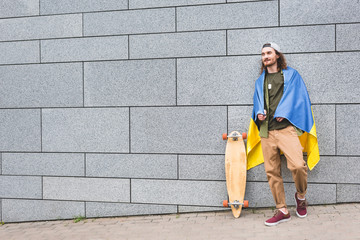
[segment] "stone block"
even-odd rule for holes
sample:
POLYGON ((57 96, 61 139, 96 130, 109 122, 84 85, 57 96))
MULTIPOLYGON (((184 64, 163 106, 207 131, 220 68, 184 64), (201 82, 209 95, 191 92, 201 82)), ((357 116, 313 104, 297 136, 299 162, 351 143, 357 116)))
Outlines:
POLYGON ((84 12, 99 11, 120 10, 128 8, 128 0, 104 0, 100 1, 96 0, 79 0, 75 1, 69 0, 56 1, 48 0, 40 0, 40 13, 43 15, 51 14, 68 13, 84 12))
POLYGON ((85 204, 82 202, 51 201, 37 200, 25 200, 7 199, 3 199, 3 221, 8 223, 9 222, 39 221, 49 220, 72 219, 78 216, 85 216, 85 204))
MULTIPOLYGON (((253 107, 251 106, 229 106, 228 109, 228 133, 230 133, 233 131, 239 131, 240 133, 245 132, 247 133, 248 131, 249 126, 252 114, 252 111, 253 107)), ((255 90, 254 88, 253 91, 255 90)))
POLYGON ((94 178, 84 178, 62 177, 43 177, 43 195, 44 199, 53 200, 68 200, 91 201, 118 202, 130 202, 130 179, 116 179, 94 178))
POLYGON ((177 205, 164 205, 142 204, 138 204, 116 203, 108 203, 90 202, 86 202, 86 217, 107 217, 137 215, 161 214, 169 214, 177 212, 177 205))
POLYGON ((150 155, 136 154, 132 155, 128 154, 86 154, 86 176, 97 177, 105 177, 128 178, 154 178, 177 179, 177 155, 150 155))
POLYGON ((36 109, 0 109, 0 151, 41 151, 41 140, 40 117, 40 110, 36 109))
POLYGON ((264 164, 261 164, 248 170, 247 171, 247 181, 250 182, 254 182, 259 181, 266 182, 267 180, 267 178, 266 173, 264 168, 264 164))
MULTIPOLYGON (((357 121, 360 117, 360 104, 354 105, 336 105, 336 136, 337 140, 336 145, 337 151, 337 155, 360 155, 359 140, 359 135, 354 131, 354 127, 357 126, 357 121)), ((350 91, 354 94, 347 93, 348 95, 353 96, 358 95, 358 91, 354 90, 350 91)))
POLYGON ((47 40, 41 40, 41 62, 56 62, 79 61, 109 60, 118 59, 128 59, 128 36, 115 36, 113 37, 102 37, 80 38, 67 39, 47 40))
POLYGON ((39 0, 15 0, 17 1, 11 0, 2 0, 0 11, 0 18, 17 17, 22 16, 26 16, 39 15, 39 0))
POLYGON ((223 208, 225 207, 209 207, 191 206, 179 206, 179 213, 187 213, 202 212, 206 212, 223 211, 227 211, 228 209, 223 208))
MULTIPOLYGON (((307 192, 306 197, 310 205, 327 204, 335 204, 336 202, 336 184, 308 184, 308 188, 307 192)), ((294 197, 295 194, 295 187, 292 183, 292 189, 293 187, 294 191, 290 192, 290 196, 288 197, 287 195, 288 202, 289 200, 289 205, 296 205, 294 197)))
POLYGON ((358 60, 360 57, 360 52, 348 52, 344 53, 323 53, 286 55, 289 66, 297 69, 304 80, 308 90, 312 103, 325 103, 329 104, 334 103, 360 103, 360 95, 356 93, 360 92, 360 86, 355 79, 358 79, 359 72, 358 65, 358 60))
POLYGON ((133 10, 128 11, 89 13, 84 13, 84 36, 108 35, 129 34, 164 32, 175 32, 175 8, 163 8, 161 9, 133 10))
POLYGON ((3 174, 12 175, 22 175, 61 176, 84 176, 85 172, 84 155, 82 154, 74 154, 52 153, 3 153, 2 161, 3 161, 2 168, 3 166, 3 174))
POLYGON ((226 185, 224 181, 190 181, 168 180, 153 180, 131 179, 132 201, 134 203, 144 203, 167 204, 173 204, 201 206, 221 206, 223 200, 226 196, 226 185))
POLYGON ((252 2, 228 4, 224 4, 200 6, 181 7, 177 8, 177 31, 209 30, 216 29, 221 29, 244 28, 259 27, 278 26, 278 3, 274 1, 265 1, 263 2, 252 2), (266 14, 262 13, 266 12, 266 14))
POLYGON ((262 207, 266 207, 275 206, 275 205, 271 191, 267 182, 251 182, 247 181, 245 195, 244 199, 249 201, 249 207, 253 208, 262 207))
POLYGON ((223 0, 129 0, 129 7, 130 9, 143 8, 166 7, 174 6, 195 5, 207 4, 216 3, 224 3, 227 1, 223 0))
POLYGON ((74 108, 70 109, 44 109, 42 116, 42 135, 43 151, 60 152, 129 152, 129 110, 125 108, 94 108, 90 109, 82 108, 74 108))
MULTIPOLYGON (((311 183, 356 183, 354 184, 360 183, 360 179, 358 179, 357 174, 360 170, 360 159, 357 157, 323 156, 320 156, 320 161, 312 171, 308 171, 308 182, 311 183)), ((287 163, 284 156, 282 159, 282 175, 285 182, 293 182, 292 176, 290 170, 287 169, 287 163)))
MULTIPOLYGON (((247 182, 246 188, 245 199, 249 201, 249 207, 275 207, 275 203, 269 186, 267 182, 247 182)), ((308 184, 308 188, 306 197, 310 205, 319 204, 331 204, 336 203, 336 184, 308 184)), ((288 206, 294 206, 295 204, 294 196, 296 191, 295 187, 293 183, 284 183, 285 194, 286 202, 288 206)))
POLYGON ((323 1, 301 0, 281 0, 280 3, 280 26, 289 25, 296 25, 319 24, 341 23, 356 22, 360 22, 360 17, 358 13, 360 10, 360 5, 357 1, 349 0, 343 0, 340 5, 338 1, 323 1))
POLYGON ((339 51, 360 50, 360 33, 359 35, 360 29, 360 24, 339 24, 337 25, 336 26, 336 50, 339 51))
POLYGON ((0 178, 0 198, 21 198, 34 199, 38 199, 42 198, 42 184, 41 177, 18 176, 5 176, 1 175, 0 178))
POLYGON ((200 180, 225 180, 225 166, 224 159, 225 159, 223 155, 179 155, 179 179, 200 180))
POLYGON ((207 56, 226 55, 226 31, 210 31, 208 32, 172 33, 166 34, 138 35, 130 36, 130 58, 134 59, 143 58, 159 58, 180 57, 203 56, 207 56))
POLYGON ((224 154, 225 146, 221 137, 221 133, 226 132, 226 107, 166 107, 162 108, 137 108, 131 109, 131 152, 136 153, 185 153, 208 154, 224 154))
POLYGON ((337 201, 338 203, 345 202, 359 202, 360 196, 360 184, 337 184, 337 201))
POLYGON ((177 93, 179 105, 222 105, 245 104, 253 104, 253 98, 255 82, 260 75, 261 56, 243 56, 241 57, 219 57, 199 58, 177 59, 177 83, 178 89, 177 93))
POLYGON ((167 105, 176 105, 176 98, 175 61, 172 59, 166 60, 150 60, 107 62, 103 62, 85 63, 85 106, 144 106, 167 105))
POLYGON ((40 61, 40 57, 39 42, 37 41, 25 41, 23 42, 1 42, 0 45, 0 64, 11 64, 32 63, 39 63, 40 61))
POLYGON ((269 28, 252 29, 230 30, 228 32, 228 55, 260 54, 263 44, 270 42, 274 42, 279 45, 283 53, 296 52, 312 52, 335 51, 335 26, 332 25, 328 26, 313 26, 291 27, 269 28))
POLYGON ((313 105, 312 107, 315 120, 320 155, 335 155, 335 151, 336 147, 335 146, 336 139, 335 132, 335 105, 313 105))
POLYGON ((351 157, 329 156, 321 156, 320 161, 314 169, 308 173, 308 182, 329 183, 349 183, 360 184, 360 179, 358 175, 360 171, 360 157, 351 157))
POLYGON ((72 14, 70 15, 65 15, 43 16, 36 17, 22 18, 0 19, 0 32, 2 33, 0 36, 0 41, 20 40, 54 38, 77 37, 82 36, 82 14, 72 14))
POLYGON ((9 108, 38 107, 66 107, 83 106, 83 88, 82 65, 81 63, 67 63, 65 64, 44 64, 22 65, 0 66, 0 79, 1 83, 0 90, 0 107, 9 108))

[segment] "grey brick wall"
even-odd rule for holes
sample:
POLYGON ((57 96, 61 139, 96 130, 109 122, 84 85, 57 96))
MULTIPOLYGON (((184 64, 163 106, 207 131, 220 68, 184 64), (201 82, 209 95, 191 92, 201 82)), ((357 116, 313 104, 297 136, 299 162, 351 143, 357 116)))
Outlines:
MULTIPOLYGON (((225 143, 221 139, 221 133, 234 130, 247 131, 251 112, 254 83, 259 75, 261 45, 267 41, 277 42, 282 48, 290 65, 298 70, 305 80, 313 105, 318 135, 321 160, 317 167, 309 173, 308 201, 312 204, 360 202, 360 152, 358 123, 360 108, 359 66, 360 52, 360 3, 355 0, 336 1, 286 0, 102 0, 61 1, 47 0, 2 0, 0 17, 0 221, 10 222, 74 218, 79 215, 90 217, 134 215, 220 210, 222 200, 227 198, 224 168, 225 143)), ((261 165, 248 171, 246 198, 250 200, 250 207, 274 206, 262 164, 261 165)), ((288 202, 291 206, 295 189, 284 159, 283 172, 288 202)))

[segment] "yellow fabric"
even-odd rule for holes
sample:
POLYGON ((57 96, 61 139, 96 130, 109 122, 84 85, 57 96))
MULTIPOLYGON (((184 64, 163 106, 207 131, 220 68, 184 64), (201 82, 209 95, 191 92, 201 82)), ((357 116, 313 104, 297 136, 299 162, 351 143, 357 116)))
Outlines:
MULTIPOLYGON (((251 117, 248 133, 247 144, 246 148, 247 156, 247 168, 248 170, 254 167, 263 163, 264 161, 261 144, 261 139, 259 135, 259 131, 253 119, 251 117)), ((299 135, 300 142, 303 147, 303 152, 307 152, 307 163, 310 170, 314 168, 320 159, 318 144, 316 130, 315 121, 314 119, 314 124, 310 132, 310 133, 305 132, 300 137, 299 135)))

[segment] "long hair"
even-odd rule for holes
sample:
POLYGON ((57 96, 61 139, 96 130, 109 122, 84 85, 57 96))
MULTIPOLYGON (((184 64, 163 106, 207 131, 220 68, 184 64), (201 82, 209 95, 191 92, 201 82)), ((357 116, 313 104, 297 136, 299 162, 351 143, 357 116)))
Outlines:
MULTIPOLYGON (((277 60, 278 71, 280 71, 282 69, 287 69, 287 63, 285 57, 282 53, 275 50, 275 53, 280 57, 277 60)), ((262 61, 261 62, 261 69, 260 73, 261 75, 264 70, 267 71, 267 69, 264 65, 262 61)))

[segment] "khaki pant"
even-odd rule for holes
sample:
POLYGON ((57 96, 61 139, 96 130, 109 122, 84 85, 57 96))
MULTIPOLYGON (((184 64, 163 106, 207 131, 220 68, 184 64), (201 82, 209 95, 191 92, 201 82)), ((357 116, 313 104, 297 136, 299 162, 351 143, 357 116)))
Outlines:
POLYGON ((293 126, 291 125, 283 129, 269 131, 269 135, 268 138, 261 138, 261 142, 263 153, 265 170, 270 187, 276 204, 276 208, 281 208, 286 207, 284 186, 283 185, 283 180, 281 174, 281 162, 279 149, 283 152, 287 160, 287 168, 291 171, 297 192, 301 195, 305 195, 307 188, 307 166, 303 158, 302 148, 297 134, 293 126))

